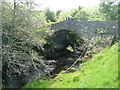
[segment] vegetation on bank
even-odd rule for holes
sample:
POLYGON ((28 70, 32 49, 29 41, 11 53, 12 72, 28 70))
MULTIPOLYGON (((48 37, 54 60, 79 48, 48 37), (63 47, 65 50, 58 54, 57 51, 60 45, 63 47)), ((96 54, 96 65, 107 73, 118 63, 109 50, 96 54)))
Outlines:
POLYGON ((120 79, 118 77, 118 56, 120 53, 120 48, 118 48, 118 44, 120 44, 120 42, 119 42, 110 47, 106 47, 103 51, 96 55, 90 60, 89 61, 84 63, 81 66, 80 64, 80 69, 73 73, 65 73, 61 72, 56 78, 48 80, 41 80, 33 81, 26 85, 24 88, 118 88, 118 82, 120 79))
MULTIPOLYGON (((46 50, 42 47, 47 43, 49 43, 49 39, 53 33, 51 29, 51 24, 66 20, 66 17, 71 16, 72 16, 74 20, 83 21, 109 21, 111 20, 116 21, 119 19, 118 16, 118 6, 120 5, 115 5, 114 2, 110 3, 106 1, 106 3, 102 3, 96 8, 97 7, 89 8, 84 8, 80 6, 71 10, 67 11, 61 10, 55 11, 51 11, 48 7, 44 10, 35 10, 35 8, 38 5, 33 2, 29 2, 26 0, 10 0, 13 2, 7 2, 6 0, 0 3, 1 5, 0 9, 2 13, 1 12, 2 21, 1 25, 2 29, 1 36, 2 34, 2 44, 0 48, 2 49, 2 60, 0 63, 0 68, 2 71, 2 81, 3 87, 7 88, 8 87, 17 88, 21 88, 21 87, 29 82, 29 80, 32 81, 34 76, 35 79, 39 77, 39 74, 43 74, 44 71, 48 71, 48 69, 44 63, 44 58, 46 50)), ((90 64, 91 68, 99 66, 98 65, 98 61, 93 59, 88 62, 83 64, 84 67, 74 73, 63 73, 59 74, 58 78, 52 80, 46 81, 33 81, 32 84, 28 84, 26 87, 31 88, 29 87, 34 87, 34 89, 37 84, 39 88, 40 87, 60 87, 64 87, 66 86, 61 86, 65 83, 67 84, 66 87, 70 87, 69 85, 71 85, 74 87, 81 86, 76 83, 82 82, 86 83, 87 74, 85 75, 84 76, 84 72, 89 71, 90 68, 86 69, 90 64), (76 79, 78 78, 79 74, 78 73, 80 72, 81 79, 76 79), (75 81, 77 86, 74 86, 75 81), (69 78, 63 78, 67 76, 69 78), (92 67, 91 65, 90 63, 92 63, 92 67), (87 67, 85 66, 87 63, 87 67), (68 83, 65 82, 67 81, 68 83)), ((98 78, 91 72, 95 72, 98 73, 96 70, 99 68, 96 68, 95 71, 89 72, 92 77, 91 78, 95 77, 98 78)), ((115 58, 113 53, 113 55, 110 59, 111 62, 107 61, 115 66, 115 62, 112 62, 112 58, 115 58)), ((105 65, 108 71, 109 67, 109 64, 107 68, 107 63, 102 65, 104 66, 105 65)), ((67 49, 72 51, 72 50, 69 46, 67 49)), ((97 43, 100 43, 100 40, 98 38, 97 43)), ((112 70, 110 74, 112 77, 112 70)), ((100 71, 99 74, 104 72, 100 71)), ((107 55, 108 52, 106 52, 107 53, 103 55, 107 55)), ((99 62, 101 66, 101 64, 103 62, 99 62)), ((100 67, 98 67, 102 69, 104 68, 100 67)), ((116 88, 117 84, 115 84, 116 88)))

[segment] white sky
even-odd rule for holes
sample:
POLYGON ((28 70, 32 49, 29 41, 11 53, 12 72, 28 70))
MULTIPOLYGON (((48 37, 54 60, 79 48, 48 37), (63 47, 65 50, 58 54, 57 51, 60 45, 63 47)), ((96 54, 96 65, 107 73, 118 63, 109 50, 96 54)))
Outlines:
POLYGON ((48 7, 52 10, 56 11, 57 10, 69 10, 79 6, 88 7, 95 6, 99 4, 101 2, 98 0, 33 0, 35 3, 40 4, 40 8, 43 9, 48 7))

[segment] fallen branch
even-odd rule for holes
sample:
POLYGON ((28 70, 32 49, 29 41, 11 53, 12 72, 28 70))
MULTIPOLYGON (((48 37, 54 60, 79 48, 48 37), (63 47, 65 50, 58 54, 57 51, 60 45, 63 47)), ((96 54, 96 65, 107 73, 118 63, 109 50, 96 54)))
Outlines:
POLYGON ((83 52, 78 58, 68 69, 63 72, 65 72, 71 69, 78 61, 82 61, 82 59, 81 58, 84 53, 85 53, 86 49, 85 47, 83 52))

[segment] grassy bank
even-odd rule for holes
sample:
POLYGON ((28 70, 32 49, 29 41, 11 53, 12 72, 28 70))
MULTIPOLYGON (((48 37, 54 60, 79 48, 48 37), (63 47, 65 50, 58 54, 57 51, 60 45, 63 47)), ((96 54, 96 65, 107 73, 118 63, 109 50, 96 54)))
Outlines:
POLYGON ((56 78, 45 81, 46 80, 41 80, 33 81, 25 86, 24 88, 117 88, 118 86, 118 52, 120 55, 120 48, 118 51, 118 43, 117 43, 111 47, 106 47, 103 51, 96 55, 89 61, 82 64, 82 68, 73 73, 65 73, 61 72, 56 78))

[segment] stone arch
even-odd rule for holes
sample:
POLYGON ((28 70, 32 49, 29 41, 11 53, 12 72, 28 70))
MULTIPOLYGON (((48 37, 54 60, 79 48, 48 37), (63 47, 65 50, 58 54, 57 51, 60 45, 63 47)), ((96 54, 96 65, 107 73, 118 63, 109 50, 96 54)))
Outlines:
POLYGON ((64 49, 70 45, 70 47, 71 45, 73 49, 75 46, 76 45, 83 42, 84 40, 74 31, 73 31, 66 29, 62 29, 58 31, 53 34, 53 44, 55 44, 54 47, 55 45, 55 49, 61 48, 62 49, 63 48, 64 49), (81 41, 80 42, 80 40, 81 40, 81 41))
MULTIPOLYGON (((59 53, 61 54, 61 53, 66 51, 67 53, 67 47, 69 47, 69 46, 74 50, 83 43, 84 43, 84 41, 76 32, 66 29, 62 29, 58 31, 53 34, 51 38, 51 42, 49 46, 50 53, 49 51, 46 53, 49 53, 45 56, 52 56, 52 54, 56 55, 54 54, 59 53)), ((57 54, 56 57, 58 57, 57 54)))

